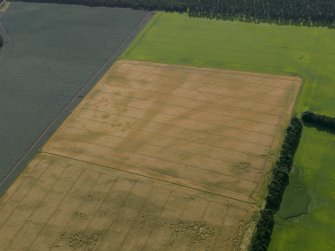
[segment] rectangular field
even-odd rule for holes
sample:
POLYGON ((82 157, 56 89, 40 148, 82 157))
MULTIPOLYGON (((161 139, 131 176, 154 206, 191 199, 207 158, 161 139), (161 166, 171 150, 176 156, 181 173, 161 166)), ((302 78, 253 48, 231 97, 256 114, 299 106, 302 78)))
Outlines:
POLYGON ((279 139, 290 115, 299 89, 300 79, 293 77, 283 77, 218 70, 145 63, 130 61, 118 61, 72 115, 61 127, 44 148, 44 152, 85 161, 161 180, 244 201, 253 202, 267 170, 267 164, 271 165, 277 149, 279 139))
POLYGON ((283 130, 289 119, 300 85, 300 78, 276 76, 129 61, 119 61, 114 65, 57 131, 6 194, 0 199, 0 250, 176 250, 246 250, 253 227, 256 214, 262 201, 262 189, 267 181, 267 173, 275 157, 283 130))

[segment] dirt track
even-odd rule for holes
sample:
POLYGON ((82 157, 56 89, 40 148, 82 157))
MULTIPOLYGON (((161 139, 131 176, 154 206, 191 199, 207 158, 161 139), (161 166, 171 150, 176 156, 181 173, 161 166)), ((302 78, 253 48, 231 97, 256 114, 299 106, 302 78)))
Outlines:
POLYGON ((118 61, 64 123, 1 200, 0 221, 0 249, 13 250, 244 250, 252 228, 253 216, 258 210, 257 205, 261 200, 268 170, 274 160, 282 132, 286 125, 300 86, 300 80, 296 78, 244 73, 228 71, 125 61, 118 61))

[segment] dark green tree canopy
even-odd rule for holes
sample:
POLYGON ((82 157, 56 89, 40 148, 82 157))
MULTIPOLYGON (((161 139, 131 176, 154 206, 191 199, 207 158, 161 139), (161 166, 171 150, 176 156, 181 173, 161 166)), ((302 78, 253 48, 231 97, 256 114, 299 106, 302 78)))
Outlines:
POLYGON ((143 9, 152 11, 157 10, 180 12, 188 12, 190 16, 220 19, 236 19, 245 21, 279 23, 288 23, 302 25, 312 25, 333 26, 335 19, 335 0, 243 0, 155 0, 17 0, 19 1, 48 3, 77 4, 91 6, 122 7, 137 9, 143 9))

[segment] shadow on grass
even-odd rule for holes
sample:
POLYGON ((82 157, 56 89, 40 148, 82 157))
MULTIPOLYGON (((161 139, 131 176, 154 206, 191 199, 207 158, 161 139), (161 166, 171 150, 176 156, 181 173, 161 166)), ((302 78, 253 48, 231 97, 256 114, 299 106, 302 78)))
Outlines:
POLYGON ((335 128, 331 128, 313 123, 303 122, 304 126, 306 126, 308 128, 314 128, 318 130, 316 131, 322 132, 326 132, 332 134, 334 134, 335 136, 335 128))

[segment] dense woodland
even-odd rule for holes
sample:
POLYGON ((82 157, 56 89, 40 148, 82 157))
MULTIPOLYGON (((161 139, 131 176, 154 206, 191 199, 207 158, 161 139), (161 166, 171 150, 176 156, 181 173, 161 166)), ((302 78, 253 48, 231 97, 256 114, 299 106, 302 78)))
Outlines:
POLYGON ((302 119, 304 123, 308 126, 312 126, 317 128, 320 130, 329 131, 327 132, 335 133, 335 117, 331 117, 314 113, 309 111, 307 111, 302 114, 302 119))
POLYGON ((279 209, 285 189, 288 184, 289 178, 289 174, 291 170, 295 153, 296 153, 300 141, 302 130, 302 126, 301 121, 297 118, 293 118, 291 121, 289 126, 286 131, 286 135, 281 149, 279 157, 272 171, 272 177, 268 189, 265 208, 261 211, 260 218, 257 224, 249 249, 251 251, 266 251, 270 242, 274 224, 274 215, 279 209))
POLYGON ((76 4, 91 6, 126 7, 136 9, 155 10, 159 10, 181 12, 188 12, 190 16, 220 19, 236 19, 246 21, 261 22, 288 23, 310 25, 323 25, 330 26, 334 25, 335 17, 335 0, 215 0, 217 1, 209 0, 17 0, 20 1, 53 3, 76 4))
POLYGON ((330 25, 334 23, 335 17, 335 0, 218 0, 214 1, 210 0, 186 0, 190 15, 197 16, 202 16, 212 18, 235 19, 239 19, 247 21, 261 21, 281 23, 289 23, 311 25, 330 25))
POLYGON ((31 2, 51 3, 72 4, 83 5, 95 7, 101 6, 110 7, 117 7, 137 9, 142 9, 151 11, 158 10, 176 12, 186 12, 187 10, 185 0, 18 0, 16 1, 31 2))

